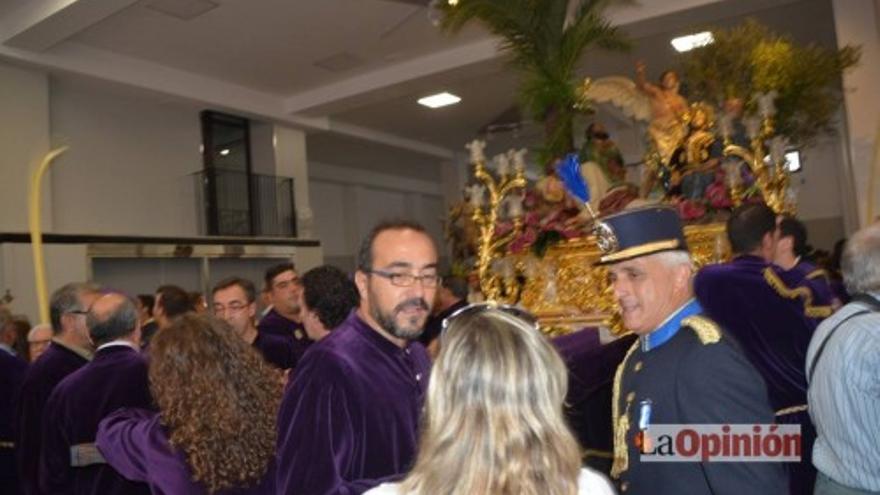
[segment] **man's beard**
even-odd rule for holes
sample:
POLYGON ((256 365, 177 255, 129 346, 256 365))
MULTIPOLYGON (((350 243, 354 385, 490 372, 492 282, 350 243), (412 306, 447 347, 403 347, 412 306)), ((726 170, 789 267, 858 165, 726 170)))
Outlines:
POLYGON ((388 313, 384 312, 377 306, 372 303, 376 299, 371 298, 370 305, 370 315, 380 327, 395 337, 407 340, 412 340, 418 338, 422 333, 425 322, 430 311, 430 307, 423 298, 418 297, 409 299, 397 305, 388 313), (422 316, 414 315, 407 317, 401 326, 397 322, 397 317, 399 313, 412 307, 420 308, 426 311, 422 316))

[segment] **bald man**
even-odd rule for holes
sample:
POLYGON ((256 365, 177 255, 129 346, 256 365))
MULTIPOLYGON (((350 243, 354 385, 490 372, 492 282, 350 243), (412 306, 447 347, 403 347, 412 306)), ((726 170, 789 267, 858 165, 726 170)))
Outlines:
POLYGON ((40 487, 46 494, 63 493, 81 495, 150 494, 148 485, 128 481, 104 462, 94 445, 98 424, 103 417, 122 407, 151 408, 152 404, 148 386, 146 361, 140 355, 138 346, 141 336, 136 306, 130 298, 116 293, 109 293, 96 300, 86 315, 86 323, 96 351, 92 361, 60 382, 50 395, 43 418, 44 432, 40 463, 40 487))
POLYGON ((39 356, 43 354, 51 342, 53 335, 52 325, 46 324, 38 324, 32 328, 28 333, 27 338, 29 349, 29 356, 30 362, 36 361, 39 356))

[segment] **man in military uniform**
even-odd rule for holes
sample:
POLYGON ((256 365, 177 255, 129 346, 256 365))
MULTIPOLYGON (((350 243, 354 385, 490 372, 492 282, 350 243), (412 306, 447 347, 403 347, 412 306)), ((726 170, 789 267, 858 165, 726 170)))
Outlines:
POLYGON ((644 462, 641 457, 643 435, 651 424, 770 424, 774 418, 761 377, 730 338, 710 319, 702 315, 702 308, 693 297, 692 280, 693 268, 677 213, 670 207, 651 207, 619 213, 603 219, 597 227, 597 237, 603 253, 598 264, 607 265, 615 296, 622 311, 624 327, 639 336, 618 368, 613 385, 614 459, 611 475, 618 480, 621 494, 781 494, 787 492, 787 481, 780 464, 771 462, 644 462))

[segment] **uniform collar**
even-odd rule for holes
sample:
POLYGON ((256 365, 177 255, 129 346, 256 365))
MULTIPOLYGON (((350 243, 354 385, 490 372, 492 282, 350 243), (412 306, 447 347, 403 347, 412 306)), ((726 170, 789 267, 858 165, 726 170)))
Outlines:
POLYGON ((680 328, 682 320, 690 316, 702 313, 702 309, 696 299, 691 299, 672 314, 656 329, 650 333, 640 337, 640 344, 642 352, 647 352, 661 346, 667 342, 677 333, 680 328))

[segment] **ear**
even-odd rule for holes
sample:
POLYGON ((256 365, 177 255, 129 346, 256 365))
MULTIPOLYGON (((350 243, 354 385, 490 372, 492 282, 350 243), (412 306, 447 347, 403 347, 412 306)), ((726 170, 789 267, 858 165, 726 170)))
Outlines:
POLYGON ((359 292, 360 298, 363 301, 368 300, 368 274, 358 270, 355 274, 354 280, 359 292))
POLYGON ((249 303, 248 306, 248 315, 250 319, 252 319, 256 316, 257 306, 256 301, 249 303))
POLYGON ((685 265, 677 265, 673 267, 672 279, 673 285, 677 291, 685 291, 689 289, 693 273, 693 269, 685 265))

